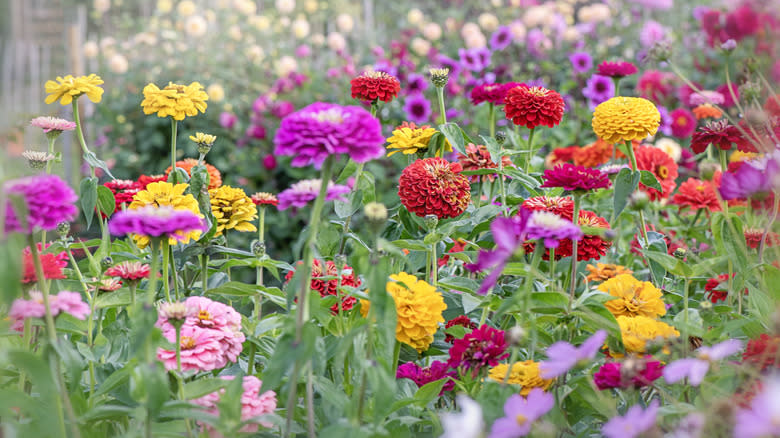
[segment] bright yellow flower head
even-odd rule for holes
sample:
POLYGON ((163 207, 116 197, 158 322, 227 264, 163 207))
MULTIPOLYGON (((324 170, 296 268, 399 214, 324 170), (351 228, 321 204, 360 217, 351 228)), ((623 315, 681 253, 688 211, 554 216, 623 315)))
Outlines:
POLYGON ((206 145, 211 146, 216 141, 217 137, 213 135, 207 134, 201 132, 197 132, 195 136, 189 136, 189 139, 199 145, 206 145))
POLYGON ((616 318, 620 316, 635 316, 639 315, 654 318, 662 316, 666 314, 666 308, 662 298, 662 292, 651 283, 640 281, 629 274, 620 274, 606 281, 599 286, 598 290, 605 292, 617 298, 603 303, 607 308, 616 318))
POLYGON ((88 76, 83 76, 75 77, 68 75, 63 78, 58 76, 55 81, 50 80, 45 83, 45 91, 50 94, 45 99, 45 104, 50 104, 58 100, 63 105, 71 104, 74 99, 78 99, 81 95, 86 95, 92 102, 99 103, 102 99, 102 95, 104 91, 99 85, 105 83, 100 77, 95 74, 91 74, 88 76))
POLYGON ((757 153, 751 152, 745 152, 738 150, 733 150, 729 158, 729 162, 739 162, 752 160, 761 157, 761 155, 757 153))
MULTIPOLYGON (((176 184, 175 187, 172 183, 164 182, 155 182, 147 185, 145 190, 140 191, 133 196, 133 200, 127 208, 136 209, 149 205, 162 206, 171 206, 176 210, 189 210, 203 218, 203 216, 200 212, 197 201, 191 194, 184 194, 184 191, 188 188, 188 184, 176 184)), ((179 242, 186 243, 191 239, 197 240, 201 234, 200 229, 186 234, 186 240, 169 239, 169 243, 173 245, 179 242)), ((149 243, 149 236, 135 235, 133 237, 136 243, 139 248, 145 248, 149 243)))
MULTIPOLYGON (((507 383, 521 385, 522 387, 520 394, 526 397, 533 388, 540 388, 546 391, 552 383, 554 379, 543 379, 541 376, 539 363, 528 359, 527 361, 515 362, 512 366, 508 381, 507 383)), ((499 382, 503 382, 508 369, 508 364, 499 364, 489 370, 488 377, 493 380, 499 382)))
MULTIPOLYGON (((390 156, 398 152, 408 155, 414 154, 419 151, 427 149, 432 136, 438 132, 436 129, 432 128, 428 125, 417 127, 414 123, 404 122, 393 131, 393 135, 387 139, 388 144, 387 149, 391 151, 386 155, 390 156)), ((447 140, 445 146, 447 151, 452 151, 451 146, 447 140)))
MULTIPOLYGON (((627 353, 633 353, 644 354, 646 351, 646 346, 647 342, 652 341, 658 338, 665 340, 674 337, 679 337, 680 333, 673 327, 663 322, 644 316, 636 316, 632 317, 624 316, 618 316, 617 321, 621 330, 624 347, 627 353)), ((614 353, 610 353, 615 357, 621 357, 614 353)))
POLYGON ((157 113, 157 116, 162 118, 170 116, 179 121, 183 120, 186 116, 194 116, 198 114, 198 111, 205 112, 207 106, 206 102, 209 98, 202 85, 198 82, 194 82, 189 85, 182 85, 170 83, 161 90, 154 83, 150 83, 143 89, 144 99, 141 104, 145 114, 157 113))
POLYGON ((221 235, 224 230, 234 229, 240 231, 257 231, 256 227, 251 222, 257 218, 257 209, 251 198, 247 196, 243 189, 230 187, 225 185, 209 191, 212 212, 217 220, 217 236, 221 235))
POLYGON ((614 97, 596 106, 593 114, 592 127, 596 135, 603 140, 612 144, 620 142, 645 139, 648 135, 655 135, 660 124, 660 113, 654 104, 647 99, 630 97, 614 97))
POLYGON ((596 267, 589 264, 585 268, 590 272, 586 278, 587 281, 605 281, 618 275, 623 274, 632 274, 631 270, 621 265, 597 263, 596 267))

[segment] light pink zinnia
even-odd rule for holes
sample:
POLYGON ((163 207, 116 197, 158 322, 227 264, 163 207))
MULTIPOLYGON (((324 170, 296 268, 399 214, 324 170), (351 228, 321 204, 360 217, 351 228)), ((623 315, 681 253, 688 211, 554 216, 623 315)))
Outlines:
POLYGON ((42 116, 43 117, 37 117, 31 120, 30 125, 41 128, 47 133, 51 131, 70 131, 76 129, 76 123, 59 118, 42 116))
MULTIPOLYGON (((183 371, 195 370, 200 371, 208 371, 223 367, 228 363, 222 352, 221 337, 219 332, 207 329, 202 329, 198 327, 185 325, 181 329, 180 345, 181 349, 181 366, 183 371)), ((157 357, 164 365, 167 370, 173 370, 177 369, 176 358, 176 351, 158 348, 157 357)), ((163 335, 168 341, 176 343, 176 335, 174 330, 163 330, 163 335)))
MULTIPOLYGON (((262 381, 253 376, 244 376, 242 384, 243 390, 241 401, 242 408, 241 413, 241 420, 245 422, 261 415, 273 413, 277 406, 277 401, 275 392, 269 391, 260 394, 260 389, 262 385, 262 381)), ((217 404, 226 390, 222 389, 218 391, 211 393, 199 398, 192 400, 193 403, 206 408, 207 412, 215 416, 219 415, 217 404)), ((257 432, 259 428, 258 424, 267 428, 272 427, 272 423, 262 422, 246 424, 239 432, 252 433, 257 432)), ((209 436, 214 437, 219 437, 223 436, 206 425, 200 424, 209 431, 209 436)), ((235 376, 221 376, 220 378, 226 380, 233 380, 235 376)))
MULTIPOLYGON (((43 296, 41 292, 37 291, 29 291, 30 299, 25 299, 19 298, 14 301, 9 312, 9 317, 12 321, 11 329, 22 332, 25 318, 43 318, 45 315, 45 307, 43 303, 43 296)), ((50 305, 52 316, 56 316, 63 312, 70 314, 79 320, 84 320, 89 313, 89 306, 82 301, 81 294, 77 292, 62 291, 58 294, 50 295, 50 305)))
POLYGON ((80 292, 61 291, 56 295, 52 295, 52 313, 57 314, 64 312, 69 314, 80 320, 84 320, 90 311, 89 305, 83 301, 80 292))

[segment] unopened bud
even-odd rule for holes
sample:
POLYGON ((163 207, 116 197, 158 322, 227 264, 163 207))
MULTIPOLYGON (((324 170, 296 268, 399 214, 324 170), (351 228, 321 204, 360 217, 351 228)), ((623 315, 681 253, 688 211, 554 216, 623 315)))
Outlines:
POLYGON ((431 78, 431 82, 438 88, 442 88, 447 85, 449 74, 449 68, 433 68, 429 70, 431 78))
POLYGON ((507 135, 505 131, 500 131, 496 132, 495 137, 496 140, 499 145, 503 145, 507 139, 507 135))
POLYGON ((729 39, 720 45, 721 49, 728 53, 736 49, 737 45, 736 41, 732 39, 729 39))
POLYGON ((716 171, 722 170, 719 163, 711 162, 702 162, 699 167, 700 177, 702 180, 711 181, 714 176, 716 171))
POLYGON ((713 306, 711 302, 707 300, 701 300, 699 304, 699 308, 703 310, 708 310, 712 308, 713 306))
POLYGON ((673 253, 674 257, 678 258, 678 259, 682 260, 686 257, 687 253, 687 250, 683 248, 676 248, 673 253))
POLYGON ((259 241, 255 241, 252 245, 252 251, 255 256, 259 258, 263 257, 266 253, 266 246, 265 242, 259 241))
POLYGON ((339 271, 341 271, 347 263, 347 258, 345 254, 336 254, 334 257, 334 262, 339 271))
POLYGON ((520 346, 521 342, 525 337, 525 330, 519 326, 515 326, 511 328, 506 332, 507 341, 510 346, 516 346, 514 347, 520 346))
POLYGON ((103 270, 107 269, 112 266, 113 266, 113 261, 111 257, 109 256, 105 257, 101 260, 101 266, 103 270))
POLYGON ((761 87, 757 82, 751 81, 747 81, 739 87, 739 93, 742 98, 747 102, 751 101, 756 100, 760 97, 761 91, 761 87))
POLYGON ((57 232, 60 237, 61 238, 65 238, 68 234, 70 230, 70 224, 67 222, 62 221, 64 222, 60 222, 57 226, 57 232))
POLYGON ((643 191, 637 190, 630 196, 629 201, 630 208, 637 211, 645 209, 649 203, 649 198, 647 194, 643 191))
POLYGON ((383 204, 376 202, 371 202, 366 204, 364 208, 364 212, 366 217, 370 222, 383 224, 387 219, 388 214, 387 209, 383 204))
POLYGON ((671 46, 668 42, 662 41, 656 43, 649 49, 648 54, 648 59, 654 60, 658 62, 665 62, 669 60, 671 56, 671 46))
POLYGON ((429 231, 431 231, 435 229, 438 224, 439 218, 435 215, 431 214, 424 216, 424 222, 429 231))

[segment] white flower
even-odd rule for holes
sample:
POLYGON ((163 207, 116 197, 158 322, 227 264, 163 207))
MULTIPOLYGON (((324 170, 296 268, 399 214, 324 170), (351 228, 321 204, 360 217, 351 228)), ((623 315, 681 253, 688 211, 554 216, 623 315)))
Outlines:
POLYGON ((343 35, 337 32, 331 32, 327 38, 327 43, 329 48, 334 51, 340 51, 345 49, 346 45, 346 41, 343 35))
POLYGON ((459 394, 456 398, 457 403, 461 408, 461 413, 445 413, 441 414, 441 420, 444 431, 440 438, 477 438, 481 437, 484 427, 484 423, 481 406, 476 402, 464 394, 459 394))
POLYGON ((236 41, 240 41, 242 37, 242 33, 240 27, 237 25, 232 25, 228 30, 228 34, 232 39, 236 41))
POLYGON ((225 95, 224 89, 219 83, 214 83, 209 85, 206 89, 206 93, 208 94, 210 100, 214 102, 219 102, 223 100, 225 95))
POLYGON ((275 65, 275 69, 278 76, 283 77, 287 76, 291 72, 298 70, 298 64, 295 58, 288 56, 284 56, 277 60, 275 65))
POLYGON ((85 57, 88 58, 94 58, 98 55, 99 49, 98 44, 93 41, 87 41, 83 46, 83 52, 85 57))
POLYGON ((487 41, 484 35, 480 32, 475 34, 470 35, 464 39, 465 45, 469 49, 486 47, 487 41))
POLYGON ((253 45, 246 49, 246 56, 252 61, 256 63, 260 62, 264 59, 265 55, 263 48, 257 45, 253 45))
POLYGON ((185 23, 185 32, 188 36, 193 37, 200 37, 206 34, 208 27, 207 21, 203 17, 199 15, 193 15, 188 17, 185 23))
POLYGON ((163 14, 168 13, 172 10, 173 4, 171 0, 158 0, 157 5, 157 10, 163 14))
POLYGON ((297 17, 292 23, 292 32, 294 36, 298 39, 302 39, 309 35, 310 29, 310 23, 302 16, 297 17))
POLYGON ((497 17, 493 14, 485 12, 478 16, 478 21, 479 25, 487 32, 492 32, 496 30, 499 25, 499 21, 497 17))
POLYGON ((413 52, 422 57, 427 56, 430 51, 431 47, 431 43, 423 38, 416 37, 411 40, 410 46, 413 52))
POLYGON ((239 10, 242 14, 247 15, 252 15, 256 13, 257 7, 254 1, 250 0, 234 0, 233 4, 235 9, 239 10))
POLYGON ((343 13, 337 16, 336 23, 337 27, 340 31, 344 33, 348 33, 352 31, 354 27, 354 20, 349 14, 343 13))
POLYGON ((524 41, 526 37, 527 30, 523 22, 519 21, 515 21, 510 24, 510 32, 512 33, 514 41, 524 41))
POLYGON ((100 13, 102 13, 101 14, 106 12, 110 9, 111 5, 111 4, 110 0, 94 0, 93 5, 94 9, 100 13))
POLYGON ((304 10, 309 13, 317 12, 318 8, 318 4, 317 0, 306 0, 304 4, 304 10))
POLYGON ((266 31, 270 26, 270 21, 264 14, 259 16, 252 16, 249 20, 250 24, 260 31, 266 31))
POLYGON ((408 11, 407 15, 407 19, 410 25, 417 25, 419 24, 423 21, 424 17, 423 12, 416 8, 413 8, 408 11))
POLYGON ((442 28, 438 23, 432 22, 428 23, 424 26, 422 33, 428 40, 435 41, 442 37, 442 28))
POLYGON ((113 72, 119 74, 123 74, 127 72, 128 68, 128 60, 123 55, 119 53, 115 53, 109 58, 108 63, 109 69, 113 72))
POLYGON ((288 14, 294 11, 295 7, 295 0, 276 0, 276 9, 282 14, 288 14))
POLYGON ((605 21, 611 17, 611 13, 608 6, 603 4, 592 4, 583 7, 579 10, 578 15, 579 21, 586 23, 596 23, 605 21))
POLYGON ((177 9, 178 14, 184 17, 188 17, 194 14, 196 10, 196 7, 192 1, 188 0, 183 0, 178 4, 177 9))
POLYGON ((655 142, 654 146, 664 151, 668 155, 677 163, 681 158, 681 153, 682 149, 680 145, 674 140, 670 138, 661 138, 655 142))

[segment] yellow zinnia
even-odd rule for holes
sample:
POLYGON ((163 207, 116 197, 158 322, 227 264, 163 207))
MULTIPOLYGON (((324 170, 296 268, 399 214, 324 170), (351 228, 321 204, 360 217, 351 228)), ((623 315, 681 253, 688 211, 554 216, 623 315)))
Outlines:
MULTIPOLYGON (((533 388, 540 388, 546 391, 552 383, 554 379, 543 379, 540 372, 539 363, 531 360, 516 362, 512 365, 508 381, 508 383, 522 385, 520 395, 527 396, 533 388)), ((503 383, 508 369, 508 364, 500 364, 489 369, 488 376, 492 380, 503 383)))
MULTIPOLYGON (((406 155, 410 155, 428 149, 431 138, 439 131, 427 125, 418 127, 415 123, 403 122, 403 124, 395 128, 392 136, 386 139, 388 143, 387 149, 391 151, 386 155, 390 156, 398 152, 401 152, 406 155)), ((453 151, 449 142, 445 140, 445 151, 453 151)))
POLYGON ((150 83, 143 89, 144 99, 141 104, 145 114, 157 113, 157 116, 162 118, 170 116, 179 121, 183 120, 186 116, 194 116, 198 114, 198 111, 205 112, 207 106, 206 102, 209 98, 202 85, 198 82, 194 82, 189 85, 182 85, 170 83, 162 89, 158 88, 155 84, 150 83))
POLYGON ((660 113, 654 104, 647 99, 630 97, 614 97, 596 106, 593 114, 592 127, 596 135, 603 140, 612 144, 626 141, 641 140, 651 135, 655 135, 660 124, 660 113))
POLYGON ((99 86, 105 82, 95 74, 91 74, 88 76, 83 76, 75 77, 68 75, 63 78, 58 76, 55 81, 50 80, 45 83, 45 91, 50 94, 45 99, 45 104, 51 104, 59 99, 62 105, 66 105, 71 104, 74 99, 78 99, 81 95, 85 95, 93 102, 97 103, 101 101, 104 90, 99 86))
POLYGON ((585 267, 590 272, 586 278, 587 281, 605 281, 618 275, 623 274, 632 274, 631 270, 621 265, 597 263, 596 267, 590 264, 585 267))
POLYGON ((243 190, 239 188, 234 188, 226 185, 209 191, 212 212, 217 221, 217 236, 222 235, 224 230, 235 229, 239 231, 257 231, 256 227, 251 222, 257 218, 257 209, 251 198, 249 198, 243 190))
POLYGON ((640 315, 655 318, 666 314, 666 308, 662 298, 662 292, 651 283, 638 280, 629 274, 621 274, 602 283, 597 289, 618 298, 603 303, 616 318, 620 316, 635 316, 640 315))
MULTIPOLYGON (((663 322, 644 316, 636 316, 632 317, 624 316, 618 316, 617 321, 621 331, 623 343, 627 353, 633 353, 644 354, 646 351, 647 342, 659 339, 665 340, 674 337, 679 337, 680 333, 673 327, 663 322)), ((613 357, 623 357, 621 355, 610 352, 613 357)))
MULTIPOLYGON (((140 191, 133 196, 133 200, 130 204, 128 208, 133 209, 141 208, 148 205, 163 206, 171 206, 176 210, 188 210, 199 215, 202 219, 203 215, 200 212, 197 201, 191 194, 184 194, 184 191, 188 188, 188 184, 178 184, 174 185, 167 182, 155 182, 147 185, 145 190, 140 191)), ((200 229, 186 234, 186 240, 169 239, 169 243, 173 245, 179 242, 186 243, 191 239, 197 240, 201 234, 200 229)), ((136 243, 139 248, 145 248, 149 243, 149 236, 135 235, 133 237, 136 243)))
POLYGON ((194 136, 189 136, 189 139, 199 145, 206 145, 211 146, 216 141, 217 137, 213 135, 207 134, 201 132, 197 132, 194 136))

